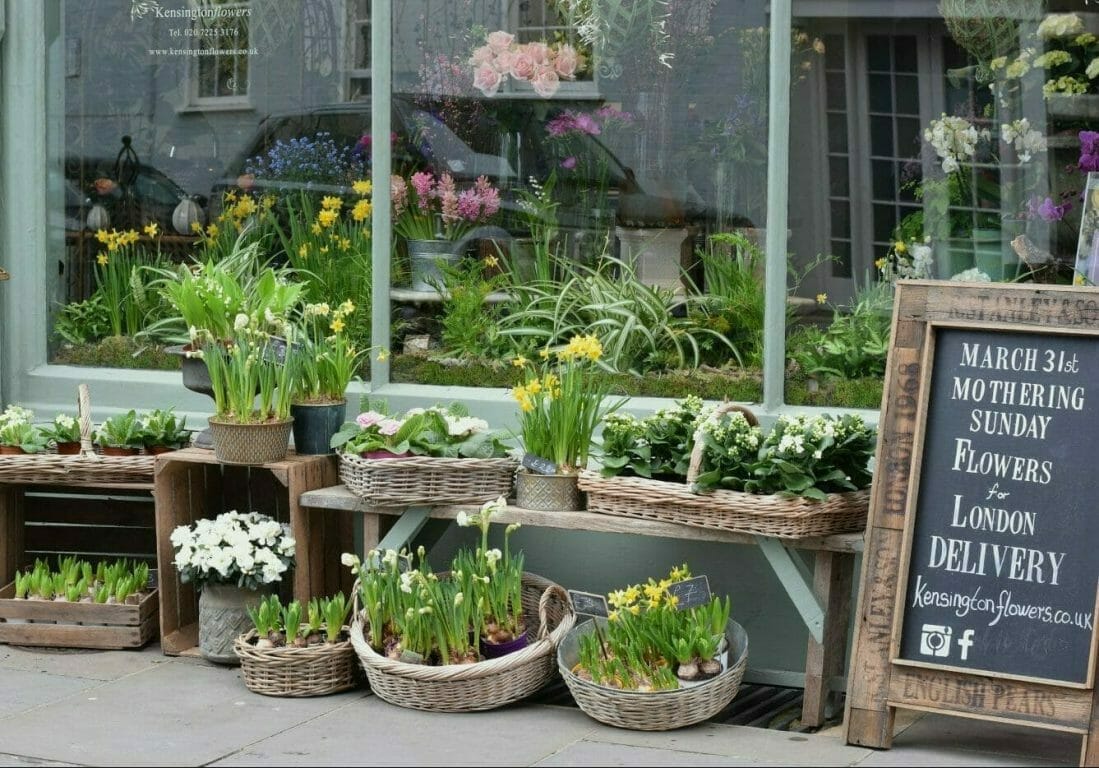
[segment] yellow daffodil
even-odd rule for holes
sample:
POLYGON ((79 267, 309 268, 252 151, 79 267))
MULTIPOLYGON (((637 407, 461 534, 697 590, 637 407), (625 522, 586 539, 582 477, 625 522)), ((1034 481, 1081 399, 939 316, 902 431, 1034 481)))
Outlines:
POLYGON ((155 238, 158 233, 158 226, 156 222, 151 222, 144 227, 144 231, 147 236, 151 238, 155 238))
POLYGON ((818 304, 822 305, 826 303, 828 298, 826 293, 820 293, 816 295, 816 300, 818 304))
POLYGON ((298 249, 298 253, 299 257, 303 259, 308 258, 308 251, 309 253, 308 245, 303 243, 298 249))
POLYGON ((1081 286, 1086 285, 1086 278, 1081 274, 1077 273, 1074 277, 1073 281, 1074 285, 1081 286))
POLYGON ((355 194, 362 196, 371 194, 372 190, 372 182, 369 180, 357 180, 352 184, 352 188, 355 194))
POLYGON ((351 299, 347 299, 339 305, 339 312, 345 316, 354 312, 356 308, 354 304, 351 299))
POLYGON ((521 355, 512 360, 512 365, 517 368, 521 368, 525 366, 528 362, 526 358, 521 355))
POLYGON ((884 269, 888 262, 884 257, 878 259, 874 262, 876 268, 880 270, 884 269))
POLYGON ((899 254, 904 254, 907 250, 906 244, 902 241, 896 241, 894 245, 894 250, 899 254))
POLYGON ((380 350, 376 358, 378 362, 383 362, 387 360, 389 356, 387 350, 380 350))
POLYGON ((196 234, 200 234, 202 231, 202 226, 201 222, 196 220, 191 222, 190 227, 191 231, 196 234))
POLYGON ((640 589, 635 585, 629 587, 625 590, 627 603, 631 605, 637 602, 640 595, 640 589))
POLYGON ((246 218, 256 212, 256 205, 254 199, 249 196, 242 196, 233 207, 232 212, 233 218, 238 219, 246 218))
POLYGON ((641 606, 637 604, 633 604, 628 607, 630 613, 635 616, 639 615, 641 611, 641 606))
POLYGON ((276 201, 275 196, 271 195, 266 195, 261 199, 261 204, 264 210, 270 210, 274 205, 276 201))
POLYGON ((211 223, 206 227, 206 232, 207 236, 212 238, 217 236, 220 231, 216 223, 211 223))
POLYGON ((106 266, 109 262, 109 258, 107 254, 100 252, 97 257, 97 261, 100 266, 106 266))
POLYGON ((352 244, 350 238, 341 238, 339 242, 339 246, 341 250, 346 251, 350 250, 352 244))
POLYGON ((369 218, 372 212, 372 205, 369 200, 361 199, 353 207, 351 211, 351 216, 354 221, 361 222, 369 218))
POLYGON ((675 608, 678 604, 679 600, 678 596, 669 594, 665 597, 665 601, 668 607, 675 608))
POLYGON ((621 608, 627 605, 626 592, 623 590, 617 590, 608 594, 608 601, 614 608, 621 608))
POLYGON ((110 236, 108 232, 104 229, 98 229, 95 236, 97 241, 105 245, 108 241, 110 236))
POLYGON ((617 622, 619 619, 619 613, 616 609, 608 612, 608 621, 613 622, 617 622))
POLYGON ((318 213, 317 218, 317 222, 324 228, 329 227, 337 221, 339 215, 337 210, 325 209, 318 213))
POLYGON ((538 379, 534 379, 528 383, 526 388, 528 393, 532 395, 537 394, 542 391, 542 387, 541 383, 538 379))
POLYGON ((345 324, 341 316, 337 316, 333 318, 330 324, 330 329, 335 333, 340 333, 345 328, 345 324))
POLYGON ((323 210, 328 210, 337 211, 342 207, 343 203, 342 199, 336 196, 326 196, 322 198, 321 205, 323 210))
POLYGON ((318 222, 314 222, 311 226, 311 230, 313 234, 317 235, 321 234, 322 230, 321 226, 318 222))
POLYGON ((483 260, 484 266, 487 268, 496 268, 499 263, 498 258, 492 255, 487 255, 483 260))

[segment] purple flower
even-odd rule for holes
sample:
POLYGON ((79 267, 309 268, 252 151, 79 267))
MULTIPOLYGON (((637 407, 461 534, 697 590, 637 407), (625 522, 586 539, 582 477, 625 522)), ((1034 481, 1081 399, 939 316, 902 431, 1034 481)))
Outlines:
POLYGON ((1027 202, 1027 218, 1031 218, 1038 217, 1047 222, 1053 222, 1062 220, 1067 212, 1072 208, 1072 202, 1066 202, 1060 205, 1056 205, 1050 197, 1045 197, 1044 199, 1034 198, 1027 202))
POLYGON ((560 165, 563 168, 570 170, 574 169, 577 165, 577 158, 574 156, 569 156, 562 161, 560 165))
POLYGON ((580 113, 575 116, 575 125, 578 130, 591 135, 598 135, 602 132, 599 124, 594 120, 590 114, 580 113))
POLYGON ((1080 159, 1078 164, 1081 171, 1086 172, 1094 172, 1099 171, 1099 132, 1091 131, 1080 131, 1079 136, 1081 151, 1080 159))

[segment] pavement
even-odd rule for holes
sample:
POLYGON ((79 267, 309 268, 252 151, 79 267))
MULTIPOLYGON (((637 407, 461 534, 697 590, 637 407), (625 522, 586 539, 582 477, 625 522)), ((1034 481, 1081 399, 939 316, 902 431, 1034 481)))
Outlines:
POLYGON ((601 725, 574 707, 526 703, 488 712, 464 714, 434 714, 392 706, 364 690, 311 699, 272 698, 250 693, 236 668, 216 666, 195 658, 163 656, 156 644, 140 651, 43 651, 0 645, 0 766, 107 765, 325 766, 390 765, 689 766, 823 765, 848 766, 1076 766, 1081 738, 1074 735, 936 715, 899 712, 893 748, 884 752, 844 745, 840 726, 810 734, 710 723, 670 732, 635 732, 601 725))

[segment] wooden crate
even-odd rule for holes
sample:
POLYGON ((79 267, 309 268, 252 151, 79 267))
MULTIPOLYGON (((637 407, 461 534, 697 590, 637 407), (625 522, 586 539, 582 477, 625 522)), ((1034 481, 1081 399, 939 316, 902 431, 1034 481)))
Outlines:
POLYGON ((298 455, 290 451, 284 460, 263 465, 247 466, 219 465, 212 451, 190 448, 157 456, 154 491, 160 598, 160 641, 166 655, 197 654, 198 630, 197 594, 192 583, 182 583, 174 561, 175 551, 169 536, 178 525, 190 525, 199 518, 211 518, 230 509, 262 512, 290 525, 297 546, 295 567, 280 588, 283 600, 298 599, 306 603, 310 598, 333 594, 339 589, 350 595, 351 581, 349 570, 340 564, 340 553, 351 550, 352 520, 349 512, 308 515, 298 502, 301 493, 338 483, 336 456, 298 455))
POLYGON ((14 583, 10 583, 0 590, 0 642, 19 645, 99 649, 117 649, 140 648, 158 635, 159 594, 157 588, 148 593, 135 605, 115 605, 14 599, 14 583))

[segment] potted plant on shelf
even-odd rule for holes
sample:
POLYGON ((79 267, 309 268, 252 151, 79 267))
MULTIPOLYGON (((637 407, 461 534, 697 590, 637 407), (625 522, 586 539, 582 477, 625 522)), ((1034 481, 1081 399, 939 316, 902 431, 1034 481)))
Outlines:
POLYGON ((460 190, 452 176, 446 172, 437 178, 428 171, 414 173, 407 182, 400 176, 392 176, 391 185, 395 232, 406 239, 411 262, 412 290, 426 292, 435 291, 444 279, 438 265, 440 261, 453 265, 461 258, 463 246, 476 227, 488 223, 500 209, 499 191, 483 176, 478 177, 472 187, 460 190))
POLYGON ((194 582, 199 590, 199 645, 202 655, 209 660, 226 664, 238 664, 239 660, 234 650, 234 641, 251 627, 248 608, 255 608, 263 597, 292 565, 296 543, 290 534, 289 527, 266 515, 254 511, 244 514, 231 510, 212 519, 201 519, 189 526, 178 526, 169 537, 175 551, 174 565, 183 583, 194 582))
POLYGON ((39 453, 45 450, 47 445, 47 439, 43 432, 33 424, 34 415, 32 411, 17 405, 9 405, 0 415, 0 454, 14 455, 39 453))
POLYGON ((61 455, 76 455, 80 453, 81 444, 80 424, 78 418, 65 414, 57 414, 51 423, 41 430, 48 441, 52 441, 55 445, 57 453, 61 455))
POLYGON ((238 637, 234 643, 234 651, 240 659, 242 677, 248 689, 264 695, 302 697, 330 694, 354 687, 358 680, 356 656, 349 640, 349 629, 346 623, 352 603, 341 592, 332 597, 314 598, 304 605, 296 599, 284 606, 277 595, 270 595, 256 606, 247 609, 254 628, 238 637))
POLYGON ((516 462, 507 456, 501 433, 490 429, 487 421, 470 416, 464 407, 453 403, 450 407, 415 408, 399 416, 388 416, 383 405, 360 413, 353 422, 345 424, 332 440, 340 459, 340 478, 352 493, 376 504, 479 503, 510 493, 516 462))
POLYGON ((282 343, 264 334, 243 328, 228 347, 220 343, 208 343, 203 350, 215 402, 215 414, 209 420, 215 454, 221 463, 246 465, 269 463, 283 459, 286 454, 293 421, 290 415, 290 405, 297 364, 297 353, 292 345, 282 343))
POLYGON ((526 455, 517 477, 517 502, 520 507, 543 510, 573 510, 582 508, 577 484, 578 472, 586 466, 594 432, 602 419, 622 406, 626 399, 606 400, 611 388, 604 378, 590 375, 602 354, 602 345, 594 335, 573 337, 566 346, 555 353, 543 349, 541 363, 537 364, 519 356, 512 363, 523 371, 523 382, 512 389, 512 393, 519 406, 520 438, 526 455))
POLYGON ((346 318, 357 309, 349 298, 334 309, 325 304, 307 304, 302 311, 302 325, 296 333, 300 365, 295 381, 291 410, 295 450, 300 454, 326 454, 332 452, 332 439, 344 422, 346 407, 345 393, 366 351, 357 349, 344 331, 346 318))
POLYGON ((151 454, 157 454, 180 449, 188 444, 192 430, 186 429, 186 417, 177 417, 172 408, 166 409, 154 409, 143 416, 140 420, 142 432, 142 441, 147 452, 151 454))
POLYGON ((135 410, 131 409, 126 413, 109 417, 104 420, 95 434, 95 442, 99 444, 104 455, 113 456, 133 456, 139 453, 143 445, 143 436, 142 429, 135 410))
POLYGON ((737 693, 747 662, 747 637, 740 625, 729 619, 730 602, 711 595, 695 604, 682 603, 675 585, 692 579, 686 565, 673 569, 666 578, 628 586, 606 596, 611 609, 605 619, 599 618, 574 628, 558 650, 559 669, 579 707, 596 720, 620 727, 644 730, 669 730, 703 721, 725 708, 737 693))

